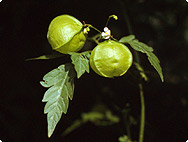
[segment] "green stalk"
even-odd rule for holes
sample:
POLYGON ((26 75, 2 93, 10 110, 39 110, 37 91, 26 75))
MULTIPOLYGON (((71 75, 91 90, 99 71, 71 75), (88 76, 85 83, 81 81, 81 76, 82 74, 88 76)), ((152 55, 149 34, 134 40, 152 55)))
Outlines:
MULTIPOLYGON (((128 14, 126 10, 125 3, 121 0, 119 0, 119 5, 120 3, 121 8, 124 18, 124 20, 127 26, 129 34, 133 34, 133 32, 132 28, 128 14)), ((139 56, 137 51, 134 51, 135 62, 136 61, 139 65, 140 63, 140 61, 139 56)))
POLYGON ((108 24, 110 19, 112 18, 116 20, 119 18, 115 15, 110 15, 107 20, 105 27, 107 27, 108 24))
POLYGON ((144 97, 143 90, 143 86, 140 82, 139 85, 140 92, 141 106, 141 111, 140 126, 140 131, 139 138, 139 142, 143 142, 144 137, 144 133, 145 119, 145 108, 144 97))
POLYGON ((86 24, 86 26, 87 26, 94 29, 95 30, 101 34, 102 32, 90 24, 86 24))
MULTIPOLYGON (((144 136, 145 119, 145 106, 144 99, 143 86, 142 82, 139 82, 140 97, 141 101, 141 107, 140 122, 140 127, 139 138, 139 142, 143 142, 144 136)), ((126 10, 125 3, 124 4, 122 0, 119 0, 119 3, 121 7, 122 12, 124 16, 124 19, 127 25, 129 33, 132 34, 133 34, 133 32, 129 18, 129 17, 126 10)), ((134 51, 135 62, 136 61, 140 66, 140 60, 139 55, 137 51, 134 51)))

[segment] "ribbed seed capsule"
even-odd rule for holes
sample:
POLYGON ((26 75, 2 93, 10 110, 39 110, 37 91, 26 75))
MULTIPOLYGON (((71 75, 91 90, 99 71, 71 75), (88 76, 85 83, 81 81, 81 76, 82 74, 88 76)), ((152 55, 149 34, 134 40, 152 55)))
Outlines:
POLYGON ((118 76, 121 76, 126 73, 129 68, 131 67, 133 59, 132 53, 130 51, 124 44, 111 40, 108 40, 98 44, 93 50, 91 53, 90 60, 90 65, 93 70, 98 74, 101 76, 107 77, 110 78, 118 76))
POLYGON ((52 20, 49 26, 48 32, 47 34, 47 38, 49 42, 52 47, 52 49, 64 54, 67 54, 69 51, 74 52, 81 50, 85 43, 86 39, 86 38, 83 32, 83 26, 81 22, 72 16, 64 14, 65 15, 58 16, 52 20))

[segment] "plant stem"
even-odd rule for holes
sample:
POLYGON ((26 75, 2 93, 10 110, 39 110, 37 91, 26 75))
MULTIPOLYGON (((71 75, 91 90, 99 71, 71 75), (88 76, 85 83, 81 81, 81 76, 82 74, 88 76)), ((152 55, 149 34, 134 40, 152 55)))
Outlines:
POLYGON ((125 111, 127 112, 124 112, 123 117, 126 130, 128 138, 131 140, 131 135, 130 126, 129 115, 129 111, 125 111))
POLYGON ((130 128, 130 124, 127 124, 126 129, 128 138, 131 140, 131 135, 130 128))
MULTIPOLYGON (((139 138, 139 142, 143 142, 144 136, 145 119, 145 107, 144 98, 143 89, 143 85, 141 81, 139 83, 140 96, 141 102, 141 110, 140 127, 139 138)), ((121 7, 122 12, 124 16, 124 19, 127 25, 129 33, 132 34, 133 34, 133 32, 130 22, 128 14, 126 10, 125 3, 121 0, 119 0, 119 3, 121 7)), ((138 52, 136 51, 134 51, 134 53, 135 61, 138 62, 136 63, 140 65, 140 61, 138 52)), ((127 3, 126 5, 128 5, 127 3)))
POLYGON ((114 18, 116 20, 119 18, 115 15, 110 15, 107 20, 105 27, 107 27, 108 23, 111 18, 114 18))
POLYGON ((85 24, 86 26, 93 29, 99 33, 97 34, 91 38, 86 38, 89 40, 93 41, 97 44, 99 44, 99 42, 101 35, 102 32, 101 31, 90 24, 85 24), (98 38, 99 38, 99 39, 98 40, 98 38))
POLYGON ((139 138, 139 142, 143 142, 144 137, 144 133, 145 119, 145 108, 144 97, 143 90, 143 86, 140 82, 139 85, 140 92, 141 106, 141 111, 140 126, 140 131, 139 138))
MULTIPOLYGON (((133 34, 133 32, 129 17, 127 12, 126 9, 124 1, 120 0, 119 0, 119 4, 120 4, 123 15, 124 16, 124 20, 127 26, 129 34, 133 34)), ((136 61, 139 65, 140 63, 140 61, 139 56, 137 51, 134 51, 135 62, 136 61)))
POLYGON ((86 26, 87 26, 94 29, 95 30, 101 34, 101 31, 96 28, 93 26, 89 24, 86 24, 86 26))
POLYGON ((93 37, 89 38, 86 39, 93 41, 97 44, 99 44, 99 43, 98 39, 99 40, 101 36, 102 35, 98 34, 94 35, 93 37))

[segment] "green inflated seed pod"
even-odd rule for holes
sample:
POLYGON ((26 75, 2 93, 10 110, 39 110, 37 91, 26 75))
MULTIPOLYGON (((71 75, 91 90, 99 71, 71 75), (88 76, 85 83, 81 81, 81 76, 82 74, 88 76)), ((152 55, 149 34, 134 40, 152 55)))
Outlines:
POLYGON ((63 15, 58 16, 52 20, 50 24, 48 29, 47 38, 49 42, 52 47, 52 49, 64 54, 67 54, 69 51, 74 52, 81 50, 85 43, 86 39, 86 38, 83 31, 83 24, 78 20, 72 16, 65 14, 63 15))
POLYGON ((133 59, 132 53, 130 51, 124 44, 111 40, 108 40, 98 44, 93 50, 91 53, 90 60, 90 65, 93 70, 98 74, 101 76, 107 77, 110 78, 114 77, 121 76, 126 73, 129 68, 131 67, 133 59))

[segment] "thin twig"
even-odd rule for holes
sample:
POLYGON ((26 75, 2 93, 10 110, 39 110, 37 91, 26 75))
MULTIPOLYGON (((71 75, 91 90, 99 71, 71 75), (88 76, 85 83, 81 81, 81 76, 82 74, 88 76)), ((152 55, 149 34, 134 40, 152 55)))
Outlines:
POLYGON ((140 126, 140 131, 139 138, 139 142, 143 142, 144 137, 144 133, 145 119, 145 108, 144 97, 143 90, 143 86, 140 82, 139 85, 140 92, 141 106, 141 111, 140 126))
MULTIPOLYGON (((139 138, 139 142, 143 142, 144 136, 145 119, 145 109, 144 98, 143 89, 143 85, 141 81, 139 83, 140 96, 141 102, 141 112, 140 127, 139 138)), ((122 0, 119 0, 119 1, 123 15, 124 15, 124 19, 126 23, 128 28, 129 34, 133 34, 133 32, 130 21, 128 14, 126 10, 125 4, 124 4, 122 0)), ((140 60, 139 55, 137 51, 134 51, 135 62, 140 65, 140 60)))
MULTIPOLYGON (((124 18, 124 20, 127 26, 129 34, 131 34, 132 36, 133 32, 132 28, 128 14, 126 10, 125 4, 124 1, 120 0, 119 1, 121 8, 124 18)), ((135 62, 136 61, 139 65, 140 63, 139 55, 137 51, 134 51, 135 62)))

